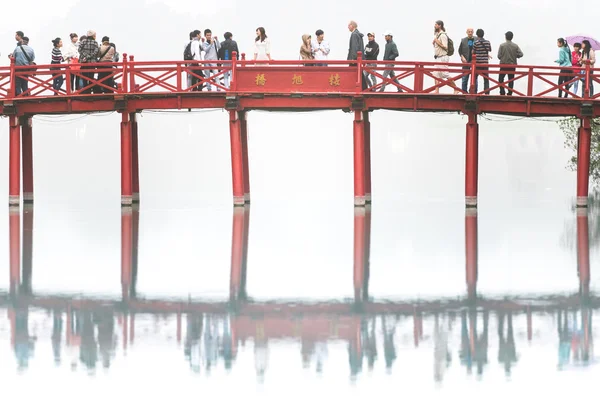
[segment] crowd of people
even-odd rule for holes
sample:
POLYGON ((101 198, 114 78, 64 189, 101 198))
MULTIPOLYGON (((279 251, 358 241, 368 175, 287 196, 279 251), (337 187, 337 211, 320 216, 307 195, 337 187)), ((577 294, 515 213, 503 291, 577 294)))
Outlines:
MULTIPOLYGON (((115 86, 109 67, 98 67, 95 63, 119 62, 119 53, 106 35, 100 43, 96 42, 96 32, 91 30, 80 38, 74 32, 70 36, 70 42, 64 46, 60 38, 53 39, 52 64, 74 63, 73 69, 82 68, 81 78, 71 75, 71 88, 87 93, 110 93, 115 86)), ((450 76, 448 63, 454 54, 454 43, 449 37, 443 21, 437 20, 434 25, 433 51, 436 62, 434 76, 438 82, 444 82, 453 89, 455 94, 468 93, 469 89, 471 62, 476 64, 475 89, 477 93, 479 77, 483 78, 484 94, 490 94, 489 62, 492 58, 492 45, 484 36, 484 30, 468 28, 466 32, 467 36, 461 39, 458 50, 461 61, 464 65, 461 91, 450 76)), ((210 61, 202 65, 188 64, 187 87, 195 91, 229 89, 232 71, 219 69, 221 60, 231 60, 234 52, 240 52, 231 32, 224 33, 224 41, 220 42, 210 29, 192 31, 184 48, 183 59, 187 61, 210 61)), ((393 62, 400 56, 392 31, 386 31, 383 61, 389 61, 382 74, 383 78, 379 83, 375 70, 380 51, 374 32, 367 33, 367 45, 356 21, 350 21, 348 27, 350 34, 347 60, 357 60, 359 52, 363 54, 366 65, 363 78, 363 89, 384 91, 391 82, 398 92, 402 92, 402 87, 395 73, 393 62)), ((557 42, 559 49, 559 58, 555 61, 561 67, 558 88, 559 97, 567 97, 569 91, 576 95, 581 81, 581 96, 587 87, 592 96, 594 92, 593 79, 586 80, 585 65, 594 69, 596 58, 589 40, 574 43, 572 52, 565 38, 559 38, 557 42)), ((505 42, 499 46, 497 57, 501 66, 498 75, 500 95, 512 96, 517 60, 524 56, 519 46, 513 42, 514 34, 509 30, 505 35, 505 42), (504 84, 506 76, 509 82, 504 84)), ((299 55, 305 66, 326 66, 331 49, 322 29, 317 29, 314 38, 309 34, 303 34, 299 55)), ((14 59, 17 66, 35 65, 35 54, 23 32, 17 31, 15 37, 18 47, 8 56, 14 59)), ((254 60, 269 62, 271 58, 271 44, 264 27, 258 27, 254 44, 254 60)), ((28 80, 23 75, 16 78, 16 95, 28 93, 28 80)), ((56 73, 53 82, 53 90, 58 94, 64 82, 64 75, 56 73)), ((439 85, 434 92, 439 93, 439 85)))

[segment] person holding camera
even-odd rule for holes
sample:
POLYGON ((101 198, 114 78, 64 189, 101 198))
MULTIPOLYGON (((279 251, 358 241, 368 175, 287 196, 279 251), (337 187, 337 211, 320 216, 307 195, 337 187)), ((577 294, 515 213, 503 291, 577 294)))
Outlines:
MULTIPOLYGON (((216 80, 210 78, 218 74, 217 63, 220 44, 216 36, 213 37, 210 29, 205 29, 204 34, 204 38, 202 38, 202 50, 205 53, 204 58, 205 61, 215 61, 215 63, 207 63, 206 66, 211 68, 206 71, 206 75, 209 79, 207 82, 207 90, 212 92, 212 87, 211 82, 217 84, 216 80)), ((219 86, 216 86, 216 90, 220 91, 219 86)))

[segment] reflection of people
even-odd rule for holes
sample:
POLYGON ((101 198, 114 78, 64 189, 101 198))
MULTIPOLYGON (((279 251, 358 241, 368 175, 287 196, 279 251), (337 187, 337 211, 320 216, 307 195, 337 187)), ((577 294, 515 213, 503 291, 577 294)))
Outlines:
POLYGON ((499 339, 498 362, 505 365, 504 366, 506 376, 510 376, 512 363, 513 364, 517 362, 516 348, 515 344, 513 328, 512 314, 510 311, 507 316, 507 338, 504 337, 504 329, 505 313, 498 313, 498 331, 499 339))
POLYGON ((189 361, 192 371, 198 373, 200 370, 200 346, 199 341, 202 331, 202 316, 187 314, 187 327, 186 336, 184 344, 184 352, 185 358, 189 361))
MULTIPOLYGON (((568 322, 568 311, 558 311, 557 329, 559 338, 559 351, 558 368, 561 369, 570 362, 571 341, 571 333, 569 329, 568 322)), ((573 339, 576 339, 576 334, 577 333, 573 332, 573 339)))
POLYGON ((390 373, 393 363, 396 358, 396 353, 394 341, 394 338, 396 323, 395 319, 391 324, 387 324, 386 316, 381 317, 382 322, 382 326, 384 338, 384 353, 386 368, 390 373))
POLYGON ((28 309, 18 309, 14 311, 15 313, 15 340, 14 349, 18 364, 19 370, 24 370, 28 368, 28 364, 33 355, 34 349, 34 340, 36 339, 29 336, 28 327, 28 309))
POLYGON ((463 310, 461 314, 461 350, 459 351, 459 355, 462 365, 466 365, 468 374, 470 374, 472 370, 473 355, 471 350, 469 332, 468 324, 467 311, 463 310))
POLYGON ((231 370, 233 360, 235 359, 233 338, 231 332, 230 321, 229 317, 225 318, 225 322, 222 345, 222 354, 226 370, 231 370))
POLYGON ((317 342, 315 345, 316 373, 322 373, 323 369, 323 364, 328 354, 327 342, 317 342))
POLYGON ((375 329, 376 321, 373 319, 372 321, 368 321, 364 324, 364 328, 363 335, 365 344, 364 349, 365 355, 367 359, 369 370, 372 370, 375 362, 377 358, 377 353, 376 338, 375 329))
POLYGON ((255 368, 257 376, 259 382, 263 382, 268 363, 269 352, 268 347, 268 341, 265 339, 260 339, 256 338, 254 349, 254 354, 255 368))
POLYGON ((488 329, 489 313, 486 309, 483 312, 483 331, 480 336, 477 332, 476 323, 477 317, 477 313, 473 313, 471 316, 475 321, 475 356, 474 358, 477 365, 477 372, 480 377, 483 373, 483 369, 488 362, 487 352, 488 348, 488 329))
POLYGON ((434 330, 434 380, 440 383, 443 379, 444 373, 450 362, 451 358, 448 348, 448 332, 440 326, 438 315, 435 315, 434 330))
POLYGON ((82 326, 80 352, 80 360, 83 365, 87 367, 90 372, 94 372, 98 358, 98 348, 95 336, 94 324, 92 320, 92 316, 90 312, 84 312, 82 315, 82 326))
POLYGON ((55 364, 58 366, 61 362, 61 341, 63 324, 62 323, 62 316, 60 311, 56 310, 53 313, 52 341, 52 345, 54 357, 55 364))
POLYGON ((207 315, 205 321, 204 325, 205 327, 203 335, 204 352, 203 357, 206 370, 210 371, 212 367, 216 366, 217 361, 218 357, 218 330, 217 323, 212 317, 207 315))
MULTIPOLYGON (((114 330, 115 327, 114 322, 114 316, 112 312, 103 312, 97 316, 98 318, 98 343, 103 367, 107 369, 110 367, 111 358, 114 356, 116 347, 116 336, 114 330)), ((126 314, 123 318, 127 318, 126 314)))

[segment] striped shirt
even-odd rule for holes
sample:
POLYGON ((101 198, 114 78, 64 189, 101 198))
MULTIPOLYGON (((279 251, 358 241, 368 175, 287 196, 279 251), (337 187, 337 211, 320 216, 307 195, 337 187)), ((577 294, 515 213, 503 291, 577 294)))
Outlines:
POLYGON ((489 54, 492 50, 491 45, 489 41, 483 38, 478 38, 475 42, 473 49, 473 53, 476 57, 476 63, 489 63, 489 54))
POLYGON ((51 58, 51 64, 59 64, 63 62, 64 61, 62 53, 59 47, 53 47, 51 58))

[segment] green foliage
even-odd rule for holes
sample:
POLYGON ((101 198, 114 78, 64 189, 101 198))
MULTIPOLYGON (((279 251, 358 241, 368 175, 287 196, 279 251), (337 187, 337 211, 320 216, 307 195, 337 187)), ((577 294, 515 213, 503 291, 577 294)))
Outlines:
MULTIPOLYGON (((559 125, 565 136, 565 146, 573 151, 574 155, 570 160, 568 166, 568 170, 576 171, 577 165, 578 130, 580 126, 580 118, 572 117, 559 121, 559 125)), ((592 126, 590 165, 590 176, 592 186, 596 187, 600 187, 600 118, 592 120, 592 126)))

